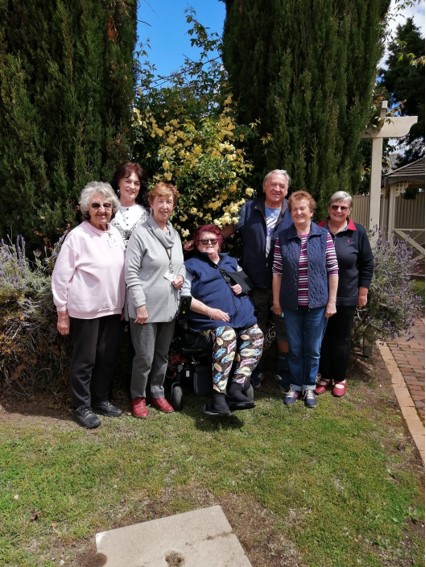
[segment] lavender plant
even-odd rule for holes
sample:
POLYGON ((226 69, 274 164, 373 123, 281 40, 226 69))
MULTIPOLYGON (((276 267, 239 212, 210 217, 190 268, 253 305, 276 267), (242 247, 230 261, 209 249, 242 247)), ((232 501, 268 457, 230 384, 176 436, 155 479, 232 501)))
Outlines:
POLYGON ((369 294, 367 306, 362 310, 357 311, 354 324, 353 335, 355 344, 372 343, 377 340, 385 340, 392 339, 408 330, 422 311, 422 302, 420 297, 415 294, 412 284, 411 275, 414 271, 416 260, 412 255, 410 249, 405 242, 401 241, 392 242, 385 239, 377 230, 372 236, 375 267, 373 279, 369 294))
POLYGON ((29 394, 36 389, 49 389, 53 391, 63 388, 68 358, 67 342, 59 339, 56 332, 56 312, 52 298, 50 284, 52 260, 57 251, 42 261, 36 259, 31 263, 25 254, 25 241, 20 235, 14 244, 0 240, 0 384, 3 392, 22 395, 29 394))

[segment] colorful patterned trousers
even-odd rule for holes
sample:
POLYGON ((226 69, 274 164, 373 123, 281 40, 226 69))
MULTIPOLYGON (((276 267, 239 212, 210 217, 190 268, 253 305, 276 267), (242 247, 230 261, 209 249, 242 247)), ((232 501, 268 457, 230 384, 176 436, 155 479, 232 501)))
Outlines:
POLYGON ((262 355, 264 338, 261 330, 257 324, 248 328, 236 330, 231 327, 225 325, 202 332, 213 345, 212 354, 212 369, 213 389, 221 393, 226 393, 228 381, 232 370, 231 381, 244 385, 249 379, 254 369, 257 365, 262 355))

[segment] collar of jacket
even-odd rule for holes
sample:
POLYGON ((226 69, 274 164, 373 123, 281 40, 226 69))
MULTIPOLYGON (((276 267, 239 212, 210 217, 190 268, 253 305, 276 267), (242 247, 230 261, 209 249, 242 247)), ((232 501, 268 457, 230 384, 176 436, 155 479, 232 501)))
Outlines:
MULTIPOLYGON (((351 218, 349 218, 347 227, 345 228, 348 230, 353 230, 353 231, 357 230, 356 227, 355 223, 353 222, 351 218)), ((318 225, 318 226, 322 227, 327 228, 329 219, 327 216, 326 218, 319 222, 318 225)))
MULTIPOLYGON (((265 212, 266 205, 265 198, 263 197, 259 197, 255 200, 254 207, 254 208, 260 212, 265 219, 266 217, 266 210, 265 212)), ((284 198, 282 204, 279 216, 277 222, 280 222, 288 208, 288 203, 287 198, 284 198)))
POLYGON ((219 252, 219 260, 217 264, 216 264, 211 260, 206 252, 201 252, 197 250, 193 256, 208 263, 215 267, 217 267, 224 257, 229 255, 227 253, 219 252))
MULTIPOLYGON (((294 223, 287 229, 286 234, 286 239, 289 240, 295 238, 299 238, 294 223)), ((308 236, 309 239, 312 236, 316 236, 321 234, 321 228, 316 224, 312 222, 308 236)))

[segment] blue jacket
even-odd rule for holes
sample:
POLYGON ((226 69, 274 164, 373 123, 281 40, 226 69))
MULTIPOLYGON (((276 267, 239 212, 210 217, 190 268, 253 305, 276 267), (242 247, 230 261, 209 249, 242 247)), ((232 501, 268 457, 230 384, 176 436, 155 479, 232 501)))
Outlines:
POLYGON ((265 203, 264 196, 247 202, 241 208, 239 221, 236 226, 236 230, 240 233, 243 243, 241 265, 244 270, 257 288, 271 289, 272 285, 272 274, 273 252, 275 241, 278 236, 281 232, 292 224, 292 220, 288 208, 286 199, 283 200, 282 208, 274 228, 270 251, 267 257, 265 256, 266 236, 266 226, 265 203))
MULTIPOLYGON (((328 301, 328 276, 326 264, 327 230, 312 223, 307 244, 308 266, 308 282, 309 308, 317 308, 325 306, 328 301)), ((279 244, 283 263, 282 280, 280 292, 280 302, 283 309, 298 310, 298 283, 299 261, 301 246, 301 240, 296 231, 293 225, 279 234, 279 244)))
POLYGON ((207 254, 196 252, 194 256, 185 262, 187 273, 192 276, 191 291, 192 297, 201 301, 210 307, 220 309, 228 313, 230 317, 229 323, 212 320, 204 315, 190 311, 188 315, 189 327, 196 331, 209 329, 224 325, 228 325, 236 329, 248 328, 256 323, 253 304, 250 297, 244 294, 238 296, 234 294, 222 271, 236 271, 238 264, 236 259, 226 254, 220 254, 220 259, 217 265, 209 259, 207 254))

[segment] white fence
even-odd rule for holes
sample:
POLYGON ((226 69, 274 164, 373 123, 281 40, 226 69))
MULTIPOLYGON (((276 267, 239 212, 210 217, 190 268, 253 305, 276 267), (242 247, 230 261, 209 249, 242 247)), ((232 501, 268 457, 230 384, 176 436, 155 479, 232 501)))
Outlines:
MULTIPOLYGON (((395 228, 400 229, 415 229, 424 230, 425 226, 425 193, 418 193, 412 199, 405 198, 403 194, 396 197, 395 216, 395 228)), ((352 217, 354 221, 368 227, 369 221, 369 195, 357 195, 353 197, 353 206, 352 217)), ((388 208, 388 200, 382 194, 381 198, 380 217, 380 228, 382 232, 386 232, 388 228, 387 226, 388 208)))
MULTIPOLYGON (((413 255, 419 259, 419 268, 424 275, 425 241, 425 193, 417 193, 411 198, 406 198, 403 193, 396 197, 395 202, 395 218, 393 232, 394 237, 405 241, 413 248, 413 255)), ((357 195, 353 197, 352 219, 368 228, 369 222, 369 195, 357 195)), ((380 229, 383 234, 388 234, 389 200, 382 195, 380 209, 380 229)))

